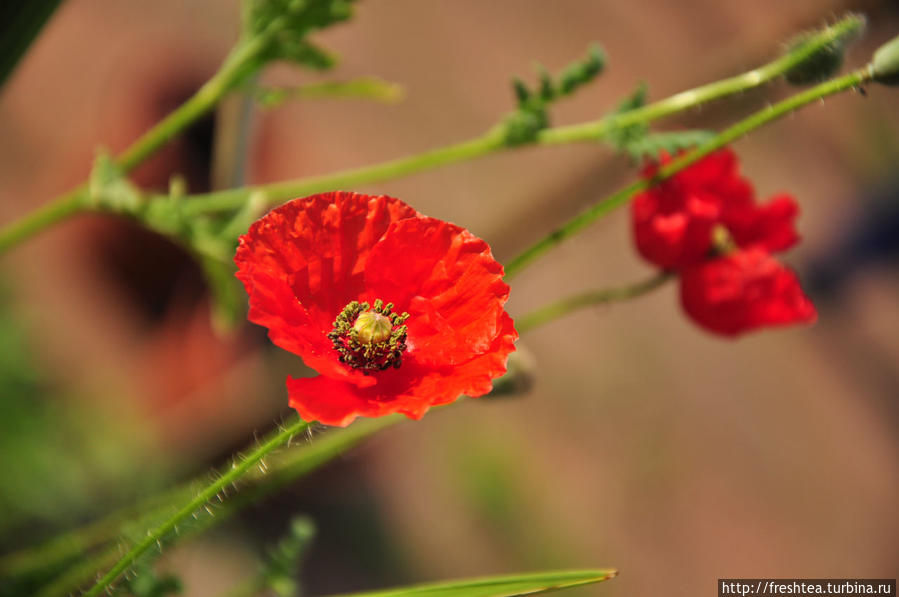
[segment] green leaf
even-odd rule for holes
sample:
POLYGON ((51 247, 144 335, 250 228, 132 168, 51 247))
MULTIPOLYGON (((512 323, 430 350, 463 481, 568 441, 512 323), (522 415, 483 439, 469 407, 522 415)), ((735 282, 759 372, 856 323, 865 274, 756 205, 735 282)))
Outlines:
POLYGON ((657 160, 660 152, 664 151, 672 155, 682 150, 697 146, 715 136, 714 131, 696 129, 698 130, 690 130, 660 133, 654 133, 645 135, 628 143, 624 148, 634 161, 638 162, 646 159, 657 160))
POLYGON ((266 40, 267 46, 261 57, 262 62, 277 60, 286 60, 319 70, 327 69, 334 65, 335 60, 333 55, 309 43, 306 38, 313 31, 326 28, 351 17, 353 0, 244 0, 244 28, 246 37, 260 37, 266 40))
POLYGON ((592 81, 603 69, 605 65, 606 59, 605 53, 598 44, 594 44, 589 48, 587 57, 579 61, 575 61, 564 69, 559 76, 559 94, 564 95, 569 94, 582 85, 592 81))
MULTIPOLYGON (((614 119, 613 124, 606 138, 613 147, 619 151, 627 151, 628 146, 635 143, 647 135, 649 130, 649 125, 645 122, 622 126, 614 126, 614 119)), ((633 93, 620 102, 614 114, 619 115, 632 111, 645 105, 648 91, 646 83, 641 81, 633 93)))
POLYGON ((312 69, 321 71, 331 69, 336 63, 336 57, 335 55, 304 40, 294 39, 288 36, 284 36, 285 38, 279 43, 276 58, 306 66, 312 69))
POLYGON ((617 575, 617 570, 610 569, 555 571, 504 576, 488 577, 420 585, 370 592, 348 594, 341 597, 394 597, 417 596, 450 597, 511 597, 536 594, 591 584, 607 580, 617 575))

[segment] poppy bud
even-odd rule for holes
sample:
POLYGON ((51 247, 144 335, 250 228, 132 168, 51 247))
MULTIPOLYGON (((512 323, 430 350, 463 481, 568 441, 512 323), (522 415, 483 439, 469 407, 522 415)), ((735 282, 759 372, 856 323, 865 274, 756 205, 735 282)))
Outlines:
POLYGON ((816 45, 815 49, 798 64, 794 66, 785 73, 785 77, 788 82, 795 85, 805 85, 823 81, 835 75, 842 65, 846 47, 863 32, 866 24, 864 16, 856 14, 850 14, 841 21, 824 30, 803 33, 797 36, 786 45, 790 54, 806 50, 806 46, 816 45), (832 35, 832 39, 825 43, 821 43, 821 37, 828 34, 832 35))
POLYGON ((899 85, 899 35, 883 45, 874 53, 871 68, 874 80, 885 85, 899 85))

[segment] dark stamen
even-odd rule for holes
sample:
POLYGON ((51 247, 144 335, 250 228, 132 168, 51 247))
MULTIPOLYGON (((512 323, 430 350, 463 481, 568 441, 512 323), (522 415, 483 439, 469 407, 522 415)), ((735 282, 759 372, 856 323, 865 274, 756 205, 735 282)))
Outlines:
POLYGON ((397 368, 401 366, 402 354, 406 349, 407 328, 404 323, 410 315, 404 312, 400 315, 393 313, 393 303, 384 304, 381 299, 376 299, 372 307, 366 302, 351 301, 338 315, 333 324, 334 328, 328 335, 334 349, 340 353, 339 361, 369 374, 374 371, 382 371, 392 367, 397 368))

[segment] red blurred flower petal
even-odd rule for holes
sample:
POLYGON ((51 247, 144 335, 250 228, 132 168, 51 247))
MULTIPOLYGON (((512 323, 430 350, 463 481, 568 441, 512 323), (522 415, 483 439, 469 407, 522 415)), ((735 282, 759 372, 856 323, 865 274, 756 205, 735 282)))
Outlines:
POLYGON ((742 247, 757 246, 773 252, 786 250, 798 242, 799 236, 795 228, 795 221, 799 211, 797 203, 790 195, 782 194, 774 197, 765 204, 729 210, 724 223, 738 246, 742 247))
POLYGON ((710 331, 727 336, 734 336, 761 327, 815 322, 817 315, 815 307, 803 293, 795 274, 772 257, 763 249, 755 248, 740 251, 684 269, 681 273, 681 299, 684 309, 693 320, 710 331))
MULTIPOLYGON (((705 260, 712 248, 712 231, 716 224, 727 221, 729 210, 747 210, 753 207, 753 190, 749 182, 740 177, 737 159, 731 150, 723 149, 708 156, 652 188, 637 195, 632 202, 632 215, 634 235, 638 251, 647 260, 664 269, 678 269, 705 260)), ((654 174, 659 165, 653 163, 643 171, 647 177, 654 174)), ((672 161, 667 154, 662 154, 660 164, 672 161)))
POLYGON ((330 193, 292 201, 263 217, 241 238, 235 261, 250 298, 249 320, 268 327, 272 342, 302 357, 306 364, 321 374, 318 378, 288 379, 290 402, 304 419, 345 426, 358 416, 378 416, 399 411, 417 419, 432 405, 449 403, 462 394, 477 396, 490 391, 492 379, 505 372, 505 362, 518 337, 503 307, 510 289, 502 281, 502 267, 493 259, 488 245, 460 227, 421 215, 397 199, 346 193, 330 193), (406 347, 400 368, 366 373, 341 362, 328 336, 336 317, 350 301, 374 303, 375 298, 394 303, 394 313, 408 312, 406 347))

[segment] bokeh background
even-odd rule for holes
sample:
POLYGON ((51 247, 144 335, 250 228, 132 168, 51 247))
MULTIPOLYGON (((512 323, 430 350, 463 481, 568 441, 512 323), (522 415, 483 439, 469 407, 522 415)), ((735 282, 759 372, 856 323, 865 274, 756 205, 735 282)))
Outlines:
MULTIPOLYGON (((265 545, 277 541, 294 514, 310 514, 319 529, 302 571, 310 595, 454 577, 565 567, 617 567, 620 577, 572 595, 711 595, 718 577, 895 577, 899 571, 899 268, 899 115, 896 90, 869 85, 867 96, 845 93, 753 133, 735 146, 760 197, 787 190, 800 200, 802 244, 788 255, 821 313, 816 326, 758 333, 732 342, 708 335, 683 317, 673 285, 630 303, 579 312, 521 338, 536 362, 534 389, 525 396, 479 400, 390 429, 318 472, 251 508, 215 533, 176 548, 159 564, 183 576, 187 596, 214 596, 253 573, 265 545)), ((223 339, 210 326, 207 293, 199 270, 181 249, 122 220, 91 215, 64 223, 2 257, 0 273, 0 545, 5 552, 33 543, 212 466, 265 430, 285 412, 284 375, 302 371, 298 359, 268 345, 263 331, 248 325, 223 339)), ((610 57, 601 79, 552 109, 557 125, 597 118, 646 80, 651 100, 751 68, 774 57, 789 37, 855 9, 869 15, 868 35, 848 52, 849 64, 859 65, 899 30, 899 10, 892 0, 545 2, 538 0, 365 0, 351 22, 314 36, 341 56, 340 66, 325 76, 277 66, 262 76, 266 83, 292 84, 375 74, 403 86, 406 98, 395 106, 355 100, 307 100, 253 113, 247 180, 274 181, 378 162, 479 135, 511 107, 510 75, 532 79, 534 59, 557 71, 598 40, 610 57)), ((239 6, 230 0, 65 0, 0 96, 0 222, 26 213, 86 177, 97 146, 119 150, 191 94, 215 69, 237 35, 239 6)), ((396 195, 426 214, 456 222, 489 241, 501 261, 635 175, 630 161, 602 145, 582 145, 516 151, 355 190, 396 195)), ((633 250, 625 209, 555 250, 515 280, 508 308, 514 316, 573 292, 635 281, 652 273, 633 250)), ((210 116, 134 174, 140 183, 164 189, 172 172, 184 172, 193 191, 209 190, 215 119, 210 116)), ((687 127, 718 128, 794 90, 780 83, 657 124, 659 130, 687 127)))

